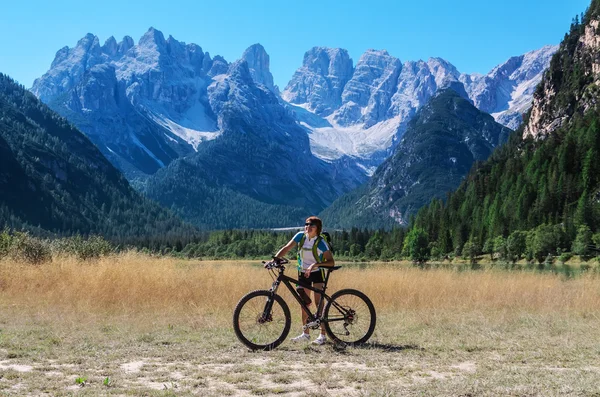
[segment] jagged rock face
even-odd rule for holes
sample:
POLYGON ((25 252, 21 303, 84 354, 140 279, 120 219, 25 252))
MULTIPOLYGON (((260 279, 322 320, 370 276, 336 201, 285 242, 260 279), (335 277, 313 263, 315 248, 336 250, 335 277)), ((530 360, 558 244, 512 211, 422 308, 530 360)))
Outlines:
POLYGON ((552 56, 557 50, 558 46, 546 46, 539 50, 532 51, 523 55, 511 58, 506 62, 494 68, 491 72, 484 76, 475 75, 469 76, 464 75, 460 77, 465 84, 469 96, 478 108, 493 115, 495 120, 515 130, 522 122, 522 117, 530 108, 534 91, 541 79, 544 71, 548 66, 552 56))
POLYGON ((58 51, 51 66, 51 70, 46 74, 51 83, 43 84, 37 79, 34 83, 32 90, 43 102, 49 102, 52 98, 65 92, 72 88, 81 78, 86 70, 97 64, 102 63, 108 56, 102 53, 102 49, 96 36, 88 34, 78 42, 75 48, 71 50, 67 46, 58 51))
POLYGON ((431 58, 427 61, 408 61, 403 64, 385 51, 368 50, 361 57, 338 98, 338 86, 334 92, 326 77, 330 61, 328 54, 341 50, 313 49, 305 54, 305 63, 295 74, 283 94, 283 98, 292 104, 291 108, 301 124, 310 131, 311 149, 320 157, 329 161, 348 156, 355 158, 368 171, 385 159, 402 136, 409 121, 416 113, 437 91, 450 88, 482 110, 491 113, 498 122, 514 130, 522 123, 522 116, 529 108, 534 89, 556 48, 548 46, 519 57, 515 57, 493 69, 488 75, 462 74, 450 63, 440 58, 431 58))
MULTIPOLYGON (((203 190, 194 191, 188 184, 188 178, 183 175, 193 170, 194 178, 200 178, 203 183, 230 189, 258 201, 281 205, 288 205, 307 213, 316 213, 324 208, 343 193, 353 188, 365 180, 364 174, 356 170, 351 174, 352 164, 342 168, 337 164, 329 164, 315 158, 311 153, 307 134, 296 122, 291 112, 281 105, 279 98, 263 84, 256 84, 247 62, 242 60, 232 63, 225 78, 210 85, 208 91, 210 106, 219 114, 219 124, 222 134, 218 139, 199 147, 199 152, 178 160, 148 179, 146 193, 166 206, 180 208, 186 205, 184 199, 198 195, 197 199, 202 200, 203 190), (187 192, 183 196, 178 192, 187 192)), ((203 207, 187 209, 193 219, 202 219, 203 207)), ((222 208, 223 216, 228 216, 226 208, 222 208)))
POLYGON ((337 227, 347 227, 358 224, 365 225, 375 228, 407 223, 410 216, 434 197, 444 197, 447 192, 457 187, 462 179, 469 171, 474 161, 487 159, 495 147, 506 140, 511 130, 495 122, 491 116, 477 109, 452 89, 447 89, 438 94, 418 112, 392 155, 380 165, 367 184, 340 198, 322 214, 324 221, 337 227))
POLYGON ((315 47, 305 53, 302 67, 297 70, 282 94, 283 99, 294 104, 306 104, 309 110, 321 116, 327 116, 342 105, 341 97, 345 86, 352 76, 353 70, 353 65, 347 51, 342 49, 332 49, 320 47, 315 47))
POLYGON ((361 118, 357 119, 342 117, 349 114, 336 114, 334 119, 341 125, 345 126, 362 122, 368 128, 385 118, 401 69, 401 61, 391 56, 385 51, 368 50, 359 60, 353 75, 344 88, 341 101, 345 104, 351 104, 365 109, 361 118))
MULTIPOLYGON (((101 47, 96 36, 89 34, 79 41, 73 50, 66 47, 58 51, 50 70, 43 76, 35 81, 32 90, 38 97, 62 115, 71 119, 83 132, 87 134, 107 157, 131 178, 153 173, 176 158, 193 152, 201 142, 218 137, 217 115, 210 107, 207 88, 219 76, 225 74, 229 68, 228 62, 220 56, 210 57, 199 45, 182 43, 170 36, 166 40, 160 31, 150 28, 140 39, 137 45, 127 35, 119 44, 112 36, 101 47)), ((260 72, 264 79, 269 76, 267 55, 265 68, 260 72)), ((265 60, 257 55, 258 64, 265 60)))
MULTIPOLYGON (((425 62, 406 62, 403 66, 399 59, 389 55, 386 51, 369 50, 361 56, 351 77, 344 86, 337 109, 331 109, 336 103, 328 102, 327 117, 319 119, 319 114, 301 93, 306 91, 310 92, 312 87, 305 87, 299 92, 298 85, 288 84, 284 97, 291 98, 300 106, 292 107, 300 123, 310 131, 311 149, 318 157, 331 161, 347 156, 354 158, 369 173, 386 158, 404 131, 408 122, 422 105, 440 88, 435 80, 447 87, 451 87, 460 92, 466 97, 464 88, 458 79, 456 69, 449 63, 434 59, 430 60, 431 67, 425 62), (306 116, 306 108, 314 114, 316 118, 306 116)), ((295 76, 305 75, 305 67, 297 71, 295 76)))
POLYGON ((405 120, 410 120, 414 115, 417 109, 430 99, 437 89, 435 78, 425 62, 421 61, 416 62, 408 61, 403 66, 398 82, 397 89, 392 98, 392 102, 388 114, 389 117, 399 116, 405 120))
POLYGON ((583 114, 588 110, 597 106, 595 93, 600 85, 600 36, 599 32, 600 22, 600 17, 595 9, 589 21, 584 27, 575 45, 570 49, 568 43, 563 42, 552 61, 557 65, 563 64, 565 59, 570 59, 571 63, 567 70, 562 70, 556 66, 554 74, 551 70, 545 74, 541 83, 535 93, 530 115, 523 133, 523 138, 532 137, 536 139, 542 139, 566 123, 576 113, 583 114), (577 74, 585 77, 577 82, 578 87, 569 87, 566 75, 575 80, 573 68, 578 67, 577 74))
POLYGON ((253 79, 257 83, 265 85, 270 90, 277 94, 278 94, 278 90, 273 81, 273 77, 269 69, 270 61, 269 56, 262 45, 256 44, 249 47, 243 54, 241 59, 246 61, 253 79))

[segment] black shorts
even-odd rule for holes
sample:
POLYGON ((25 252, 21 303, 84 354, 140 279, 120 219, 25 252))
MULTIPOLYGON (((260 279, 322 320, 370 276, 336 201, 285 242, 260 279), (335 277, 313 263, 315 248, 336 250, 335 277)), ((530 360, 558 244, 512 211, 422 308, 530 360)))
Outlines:
POLYGON ((298 280, 299 280, 301 284, 311 285, 311 287, 313 283, 324 283, 325 275, 325 270, 321 269, 317 270, 319 271, 315 271, 311 272, 309 277, 304 276, 305 272, 299 272, 298 275, 298 280))

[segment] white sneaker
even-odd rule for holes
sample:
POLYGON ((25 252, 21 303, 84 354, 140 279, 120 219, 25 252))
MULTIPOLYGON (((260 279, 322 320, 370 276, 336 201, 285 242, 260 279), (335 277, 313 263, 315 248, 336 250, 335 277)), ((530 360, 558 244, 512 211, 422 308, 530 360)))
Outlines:
POLYGON ((322 334, 321 334, 311 343, 318 345, 322 345, 326 343, 327 341, 327 339, 326 335, 322 334))
POLYGON ((302 334, 296 337, 292 338, 291 339, 292 342, 308 342, 310 341, 310 337, 309 334, 303 333, 302 334))

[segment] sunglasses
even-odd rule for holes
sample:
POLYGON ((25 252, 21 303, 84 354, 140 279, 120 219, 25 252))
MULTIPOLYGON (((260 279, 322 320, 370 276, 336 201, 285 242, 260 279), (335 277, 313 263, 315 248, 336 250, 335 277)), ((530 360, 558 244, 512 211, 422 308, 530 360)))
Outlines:
POLYGON ((316 224, 312 223, 305 223, 306 224, 303 226, 307 227, 305 226, 313 227, 311 226, 316 226, 316 224))

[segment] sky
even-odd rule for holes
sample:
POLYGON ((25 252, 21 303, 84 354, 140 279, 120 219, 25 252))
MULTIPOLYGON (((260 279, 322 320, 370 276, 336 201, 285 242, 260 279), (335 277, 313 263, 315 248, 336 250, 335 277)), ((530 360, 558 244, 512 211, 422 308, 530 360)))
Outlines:
POLYGON ((366 49, 385 50, 402 61, 440 57, 452 63, 462 73, 486 73, 509 58, 551 44, 559 44, 575 16, 581 14, 590 5, 590 0, 395 0, 306 0, 300 1, 278 0, 175 0, 171 1, 105 0, 101 1, 63 0, 15 0, 3 5, 0 14, 0 72, 8 75, 30 89, 33 81, 47 71, 57 51, 65 46, 74 47, 79 39, 90 33, 97 35, 102 45, 111 35, 119 41, 127 34, 136 42, 151 27, 160 30, 166 38, 170 35, 181 42, 198 44, 212 55, 221 55, 229 62, 239 59, 246 48, 255 43, 262 43, 270 57, 270 66, 275 82, 282 90, 300 66, 305 52, 315 46, 346 48, 355 64, 366 49))

